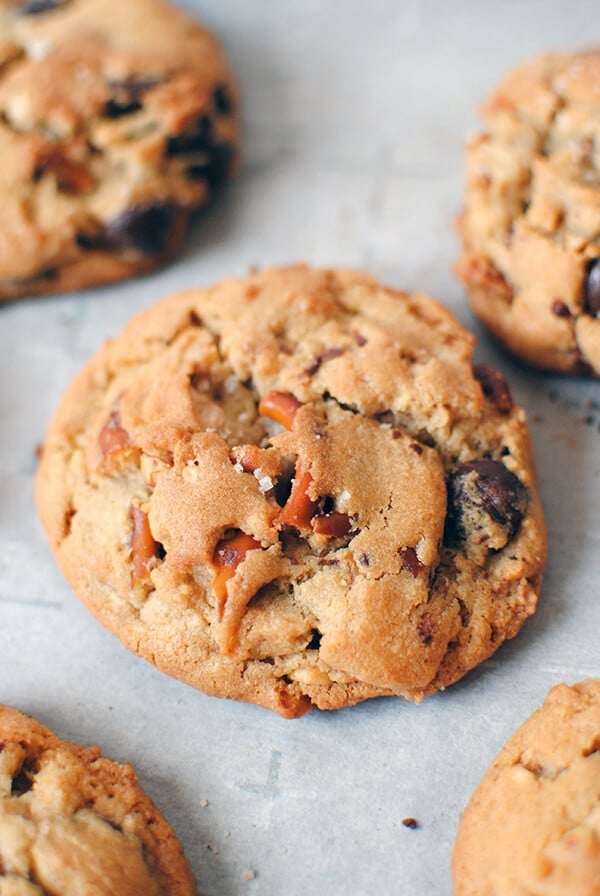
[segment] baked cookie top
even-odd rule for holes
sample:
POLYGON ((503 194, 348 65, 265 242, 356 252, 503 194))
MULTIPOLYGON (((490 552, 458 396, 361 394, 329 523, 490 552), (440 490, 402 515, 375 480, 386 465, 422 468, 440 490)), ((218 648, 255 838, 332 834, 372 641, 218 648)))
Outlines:
POLYGON ((260 273, 171 297, 135 318, 115 341, 107 344, 72 383, 50 427, 38 476, 38 502, 42 519, 67 579, 94 614, 131 649, 142 654, 162 669, 212 694, 255 702, 292 717, 311 707, 335 708, 380 694, 399 694, 416 700, 453 682, 492 653, 534 611, 545 557, 545 537, 523 410, 514 404, 501 374, 487 367, 471 368, 472 338, 450 313, 425 296, 385 289, 365 273, 296 267, 260 273))
POLYGON ((217 42, 206 30, 160 0, 6 0, 0 4, 0 191, 4 221, 0 237, 0 300, 103 283, 150 269, 171 256, 181 242, 189 216, 236 167, 238 136, 236 89, 217 42))
POLYGON ((96 747, 86 748, 60 740, 43 725, 16 710, 0 705, 0 895, 5 896, 73 896, 84 893, 90 896, 194 896, 197 891, 186 859, 172 829, 140 786, 132 767, 103 758, 96 747))
POLYGON ((562 684, 552 688, 543 704, 509 740, 488 771, 471 799, 463 817, 453 856, 455 896, 596 896, 600 891, 600 679, 569 686, 562 684))
POLYGON ((456 270, 467 285, 474 310, 500 341, 531 365, 562 372, 600 375, 600 95, 600 51, 544 55, 511 72, 481 107, 485 130, 467 143, 467 185, 464 211, 460 223, 464 251, 456 270))

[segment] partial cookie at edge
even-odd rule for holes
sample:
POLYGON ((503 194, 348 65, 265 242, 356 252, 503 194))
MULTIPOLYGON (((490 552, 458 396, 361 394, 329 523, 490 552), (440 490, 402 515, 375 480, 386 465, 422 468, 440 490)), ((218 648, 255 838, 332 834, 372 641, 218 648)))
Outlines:
POLYGON ((66 0, 60 3, 3 3, 0 12, 0 146, 3 162, 0 179, 4 223, 0 237, 0 301, 99 285, 150 271, 170 259, 181 246, 190 217, 237 168, 239 135, 237 88, 216 40, 204 28, 161 0, 66 0))
POLYGON ((467 142, 467 180, 464 210, 458 222, 463 251, 456 265, 457 275, 465 282, 472 308, 488 329, 507 349, 532 366, 563 373, 600 376, 600 164, 594 147, 600 142, 600 51, 568 54, 550 54, 539 57, 509 73, 483 105, 484 130, 467 142))
POLYGON ((40 723, 16 710, 0 705, 0 891, 31 896, 44 892, 65 893, 84 892, 90 896, 195 896, 197 892, 189 866, 173 831, 150 799, 142 790, 131 767, 103 758, 96 747, 86 748, 61 740, 40 723))
POLYGON ((591 679, 570 687, 563 683, 551 689, 543 705, 511 737, 483 778, 465 810, 453 854, 454 896, 565 896, 597 896, 600 892, 600 680, 591 679))

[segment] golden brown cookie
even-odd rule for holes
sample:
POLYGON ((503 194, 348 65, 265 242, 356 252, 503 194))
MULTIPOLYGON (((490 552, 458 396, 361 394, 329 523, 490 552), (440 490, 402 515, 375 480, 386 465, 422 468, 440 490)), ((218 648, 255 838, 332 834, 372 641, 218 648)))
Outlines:
POLYGON ((4 222, 0 236, 0 300, 71 290, 118 280, 150 270, 167 261, 180 247, 191 213, 210 198, 215 188, 234 171, 237 163, 238 129, 236 88, 217 42, 207 31, 180 12, 157 0, 13 0, 0 4, 0 187, 4 222))
POLYGON ((0 705, 0 895, 5 896, 81 896, 196 896, 196 889, 189 866, 173 831, 147 795, 143 793, 132 767, 103 758, 96 747, 86 748, 61 740, 40 723, 16 710, 0 705))
POLYGON ((386 693, 417 700, 457 680, 515 634, 535 608, 545 557, 545 536, 524 416, 499 373, 486 366, 471 368, 472 338, 448 311, 423 295, 388 290, 362 272, 314 270, 301 266, 266 272, 173 296, 135 318, 116 340, 106 345, 71 385, 49 429, 38 479, 38 507, 60 566, 83 602, 124 644, 165 671, 211 694, 254 702, 291 717, 312 707, 335 708, 386 693))
POLYGON ((600 680, 587 680, 572 687, 562 684, 552 688, 543 704, 510 739, 485 775, 465 811, 454 850, 453 865, 455 896, 598 896, 600 892, 600 680))
POLYGON ((600 51, 579 53, 544 55, 516 69, 504 79, 481 108, 485 129, 467 144, 467 181, 465 205, 459 224, 464 249, 457 263, 457 273, 466 285, 474 312, 504 346, 527 363, 540 368, 574 374, 600 375, 600 163, 597 150, 600 140, 600 51))

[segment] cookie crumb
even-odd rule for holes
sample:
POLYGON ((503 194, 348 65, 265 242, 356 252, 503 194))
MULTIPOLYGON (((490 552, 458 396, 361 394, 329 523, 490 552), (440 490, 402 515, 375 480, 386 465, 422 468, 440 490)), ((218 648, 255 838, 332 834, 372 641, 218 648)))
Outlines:
POLYGON ((207 799, 204 799, 200 800, 200 806, 203 808, 205 808, 209 806, 209 802, 207 799))
POLYGON ((420 826, 417 820, 413 817, 407 817, 402 820, 402 824, 406 827, 412 829, 416 829, 420 826))
POLYGON ((247 869, 249 870, 244 871, 242 875, 242 879, 245 881, 249 881, 254 879, 257 877, 257 873, 255 871, 251 870, 247 869))

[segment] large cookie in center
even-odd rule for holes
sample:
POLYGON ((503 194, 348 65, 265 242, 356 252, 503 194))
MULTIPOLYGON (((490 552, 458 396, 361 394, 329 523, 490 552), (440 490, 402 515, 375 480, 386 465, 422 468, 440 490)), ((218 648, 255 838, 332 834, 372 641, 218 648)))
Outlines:
POLYGON ((378 695, 395 694, 417 700, 453 682, 495 651, 534 612, 545 558, 545 535, 525 420, 500 374, 488 367, 471 368, 472 338, 448 312, 426 296, 388 290, 364 273, 314 270, 302 267, 268 271, 169 298, 135 318, 120 336, 101 350, 71 385, 50 427, 37 482, 40 513, 64 574, 87 606, 123 643, 167 672, 211 694, 254 702, 293 717, 312 707, 336 708, 378 695))

